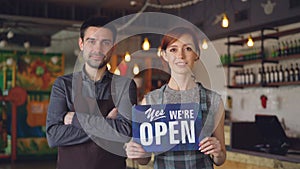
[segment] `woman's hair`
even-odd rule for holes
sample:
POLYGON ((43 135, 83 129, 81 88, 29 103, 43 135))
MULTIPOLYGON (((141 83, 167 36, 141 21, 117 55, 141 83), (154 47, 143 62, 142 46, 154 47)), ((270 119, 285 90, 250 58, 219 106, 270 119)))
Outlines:
POLYGON ((162 51, 165 51, 169 45, 173 43, 179 39, 182 35, 187 34, 192 36, 193 42, 195 46, 195 48, 197 55, 200 55, 200 50, 198 41, 197 37, 198 37, 196 32, 193 30, 189 28, 185 27, 179 27, 172 29, 167 32, 162 39, 161 43, 160 47, 161 46, 162 51))

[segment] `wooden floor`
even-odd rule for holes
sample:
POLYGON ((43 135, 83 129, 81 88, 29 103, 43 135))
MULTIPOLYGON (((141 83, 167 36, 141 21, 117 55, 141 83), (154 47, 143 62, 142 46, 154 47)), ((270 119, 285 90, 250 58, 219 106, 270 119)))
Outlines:
POLYGON ((241 163, 235 161, 231 161, 227 160, 222 166, 215 166, 215 169, 272 169, 274 168, 265 167, 254 165, 249 164, 241 163))

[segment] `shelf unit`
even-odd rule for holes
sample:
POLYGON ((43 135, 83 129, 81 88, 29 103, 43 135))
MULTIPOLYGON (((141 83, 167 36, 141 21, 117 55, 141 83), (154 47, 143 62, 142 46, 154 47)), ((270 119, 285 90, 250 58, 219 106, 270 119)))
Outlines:
POLYGON ((263 28, 260 32, 260 36, 254 37, 253 38, 254 41, 261 41, 261 45, 260 47, 261 53, 260 53, 258 58, 253 60, 249 60, 237 61, 232 63, 230 62, 231 54, 230 47, 233 46, 242 46, 246 44, 247 40, 240 36, 229 36, 227 38, 227 43, 224 44, 227 45, 227 55, 228 53, 227 62, 228 64, 223 65, 223 67, 227 67, 227 83, 228 83, 227 87, 230 89, 240 89, 252 87, 275 87, 291 85, 299 85, 300 81, 294 82, 282 82, 266 83, 265 78, 266 77, 262 77, 262 79, 261 83, 257 84, 237 85, 231 85, 231 76, 230 72, 231 68, 242 68, 246 65, 255 64, 260 64, 261 70, 262 68, 262 73, 265 74, 265 65, 266 63, 270 64, 277 64, 281 61, 283 60, 296 59, 300 59, 300 53, 291 55, 273 58, 270 58, 266 56, 264 52, 265 50, 265 45, 264 47, 265 40, 272 39, 278 40, 280 36, 284 36, 292 34, 299 33, 300 32, 300 28, 297 28, 280 32, 276 29, 272 28, 263 28), (276 31, 275 33, 271 33, 266 35, 265 32, 267 30, 276 31), (229 40, 232 37, 240 38, 240 40, 232 41, 229 40))

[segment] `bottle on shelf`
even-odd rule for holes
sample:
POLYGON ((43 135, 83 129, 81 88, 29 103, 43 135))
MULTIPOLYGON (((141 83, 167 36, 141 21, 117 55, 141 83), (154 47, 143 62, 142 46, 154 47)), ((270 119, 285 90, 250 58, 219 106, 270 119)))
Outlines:
POLYGON ((274 58, 278 57, 278 50, 274 44, 272 47, 271 57, 274 58))
POLYGON ((262 69, 260 66, 258 71, 257 78, 257 84, 261 84, 262 82, 262 69))
POLYGON ((298 48, 300 47, 298 46, 299 44, 298 45, 296 38, 294 41, 294 54, 298 54, 299 52, 298 48))
POLYGON ((265 81, 263 82, 268 83, 270 83, 270 71, 268 65, 266 68, 266 71, 264 75, 265 75, 265 81))
POLYGON ((278 46, 277 50, 277 54, 280 58, 282 55, 282 49, 279 41, 278 43, 277 47, 278 46))
POLYGON ((300 72, 299 67, 297 62, 295 65, 295 70, 294 74, 295 78, 295 81, 299 81, 300 79, 300 72))
POLYGON ((240 85, 244 85, 245 83, 245 75, 244 70, 243 68, 240 72, 240 85))
POLYGON ((274 83, 275 82, 274 78, 275 80, 274 75, 274 68, 275 67, 271 66, 271 69, 269 75, 270 80, 269 78, 269 83, 274 83))
POLYGON ((294 45, 292 40, 290 40, 288 48, 288 55, 293 55, 294 53, 294 45))
POLYGON ((289 82, 290 81, 289 70, 287 65, 284 71, 284 80, 285 82, 289 82))
POLYGON ((253 71, 253 68, 251 68, 250 73, 250 81, 249 79, 250 83, 251 84, 255 84, 255 75, 253 71))
POLYGON ((279 71, 277 66, 276 65, 273 73, 274 79, 273 77, 273 82, 276 82, 274 83, 279 82, 279 78, 278 77, 279 71))
POLYGON ((244 71, 244 85, 248 85, 249 83, 249 71, 250 70, 246 69, 244 71))
POLYGON ((292 62, 289 70, 289 79, 291 82, 295 81, 295 77, 294 70, 292 62))
POLYGON ((284 82, 285 81, 285 77, 284 72, 282 65, 279 66, 278 77, 278 82, 284 82))

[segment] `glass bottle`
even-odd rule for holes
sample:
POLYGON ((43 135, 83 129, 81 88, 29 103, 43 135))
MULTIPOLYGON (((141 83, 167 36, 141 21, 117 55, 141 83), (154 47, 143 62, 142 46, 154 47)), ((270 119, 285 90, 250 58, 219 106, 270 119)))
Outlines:
POLYGON ((257 84, 263 83, 262 82, 262 68, 260 67, 258 71, 257 78, 257 84))
POLYGON ((285 78, 284 80, 284 71, 282 65, 280 65, 278 75, 278 82, 284 82, 285 78))
POLYGON ((284 80, 285 82, 289 82, 290 81, 289 70, 287 65, 284 71, 284 80))
POLYGON ((300 79, 300 72, 299 67, 297 62, 295 65, 295 81, 299 81, 300 79))
POLYGON ((294 70, 292 62, 289 70, 289 80, 291 81, 295 81, 295 77, 294 70))

